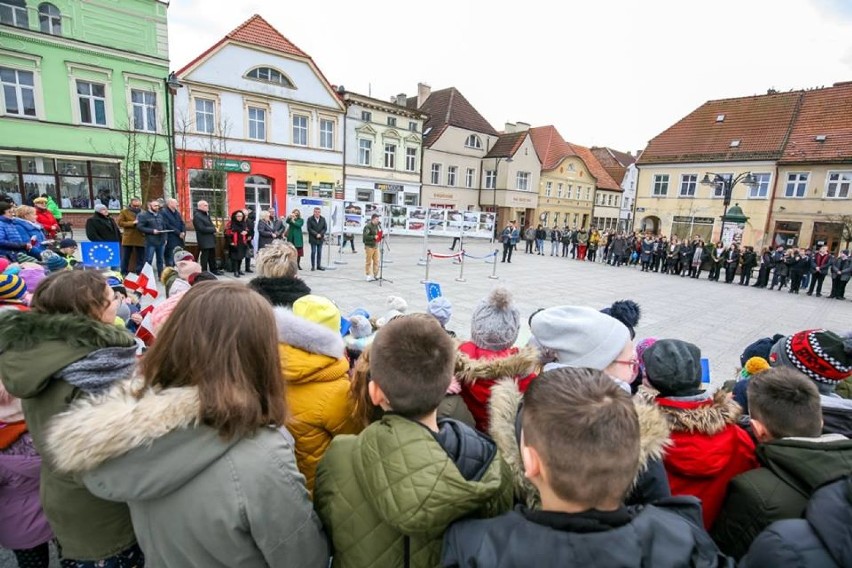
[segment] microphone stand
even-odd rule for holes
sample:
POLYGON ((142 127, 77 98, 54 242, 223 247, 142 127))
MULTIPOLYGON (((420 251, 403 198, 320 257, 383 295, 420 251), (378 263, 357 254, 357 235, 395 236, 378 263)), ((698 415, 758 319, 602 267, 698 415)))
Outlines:
MULTIPOLYGON (((383 232, 382 237, 380 243, 380 267, 379 276, 376 280, 379 282, 379 286, 382 287, 383 282, 386 281, 393 283, 393 280, 388 279, 384 278, 383 273, 385 251, 386 247, 389 252, 390 248, 387 241, 389 235, 383 232)), ((379 229, 381 230, 381 225, 379 225, 379 229)))

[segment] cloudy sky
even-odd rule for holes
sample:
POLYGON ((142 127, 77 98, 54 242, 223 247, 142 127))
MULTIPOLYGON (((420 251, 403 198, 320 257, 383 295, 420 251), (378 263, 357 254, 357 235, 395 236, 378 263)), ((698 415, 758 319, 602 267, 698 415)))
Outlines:
POLYGON ((710 2, 675 0, 598 0, 594 2, 522 0, 508 10, 503 2, 478 2, 471 0, 431 0, 418 6, 409 2, 381 0, 321 0, 305 1, 241 0, 172 0, 169 9, 172 68, 178 69, 256 12, 312 57, 332 83, 385 100, 397 93, 415 94, 418 81, 428 84, 435 90, 455 85, 493 126, 501 131, 506 122, 524 121, 536 125, 554 124, 567 140, 584 145, 607 145, 625 151, 643 149, 648 140, 707 100, 765 93, 768 88, 783 90, 829 86, 835 82, 852 80, 852 0, 717 0, 710 2))

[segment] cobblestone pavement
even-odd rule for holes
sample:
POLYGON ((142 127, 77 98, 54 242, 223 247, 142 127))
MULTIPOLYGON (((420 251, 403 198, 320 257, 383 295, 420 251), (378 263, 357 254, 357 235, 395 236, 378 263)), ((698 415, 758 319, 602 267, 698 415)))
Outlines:
MULTIPOLYGON (((676 338, 696 343, 710 360, 713 383, 717 385, 735 376, 740 352, 750 341, 769 335, 820 327, 839 331, 852 330, 852 302, 763 290, 706 281, 706 274, 699 280, 642 272, 635 268, 619 268, 555 257, 524 254, 522 242, 511 263, 496 263, 496 279, 489 278, 495 266, 482 260, 467 260, 464 265, 464 282, 457 282, 461 268, 450 259, 435 259, 430 265, 429 279, 440 283, 444 294, 452 301, 454 314, 449 326, 462 338, 468 337, 472 308, 497 283, 505 285, 512 291, 524 323, 521 342, 529 335, 525 320, 537 308, 566 304, 582 305, 600 309, 619 299, 632 299, 641 305, 643 315, 637 330, 637 339, 650 336, 676 338)), ((314 293, 331 297, 345 314, 358 307, 366 308, 372 314, 381 315, 386 312, 386 298, 390 295, 402 296, 409 303, 409 311, 424 311, 427 304, 424 285, 425 267, 417 265, 424 252, 423 239, 393 236, 385 257, 384 282, 365 282, 363 247, 356 242, 357 254, 332 252, 332 260, 341 260, 347 264, 333 264, 336 270, 318 271, 303 270, 302 275, 314 293)), ((470 241, 465 246, 469 254, 482 257, 497 248, 486 241, 470 241)), ((429 245, 434 254, 449 254, 450 239, 433 239, 429 245)), ((14 559, 8 551, 0 550, 0 568, 15 567, 14 559)), ((309 258, 302 262, 309 268, 309 258)))

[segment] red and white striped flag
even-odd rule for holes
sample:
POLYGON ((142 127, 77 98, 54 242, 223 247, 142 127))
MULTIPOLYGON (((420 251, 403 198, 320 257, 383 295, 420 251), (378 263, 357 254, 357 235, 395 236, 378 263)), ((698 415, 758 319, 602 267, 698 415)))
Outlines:
POLYGON ((151 313, 153 310, 154 306, 153 304, 146 307, 139 312, 143 318, 139 325, 135 334, 146 346, 150 347, 155 338, 151 321, 151 313))
POLYGON ((147 295, 155 299, 159 293, 157 287, 156 280, 153 268, 150 263, 146 263, 143 268, 140 274, 130 273, 125 276, 124 280, 124 284, 126 288, 137 292, 141 295, 147 295))

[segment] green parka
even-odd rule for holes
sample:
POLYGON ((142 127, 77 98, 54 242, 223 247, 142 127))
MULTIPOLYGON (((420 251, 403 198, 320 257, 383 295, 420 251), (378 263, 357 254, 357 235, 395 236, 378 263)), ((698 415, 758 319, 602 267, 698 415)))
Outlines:
POLYGON ((290 242, 294 247, 299 248, 303 247, 304 242, 302 229, 305 221, 300 217, 297 219, 287 217, 286 221, 287 225, 286 240, 290 242))
MULTIPOLYGON (((36 448, 41 455, 46 455, 45 438, 49 422, 56 415, 67 410, 71 403, 83 395, 83 391, 62 380, 53 377, 56 373, 96 350, 111 347, 133 347, 135 340, 126 330, 81 316, 42 314, 30 311, 0 315, 0 377, 9 393, 21 399, 28 428, 36 448)), ((136 541, 127 504, 101 500, 91 494, 76 476, 56 472, 47 459, 42 461, 40 495, 43 509, 66 558, 78 560, 100 560, 116 554, 132 546, 136 541)))
POLYGON ((433 568, 439 566, 443 535, 449 524, 463 517, 493 517, 509 510, 512 503, 511 475, 493 442, 482 434, 453 420, 439 420, 440 434, 435 434, 421 424, 390 413, 357 436, 337 436, 318 467, 314 500, 315 506, 334 545, 334 566, 342 568, 391 567, 433 568))
POLYGON ((712 535, 722 552, 739 559, 747 552, 753 540, 774 521, 801 518, 811 495, 820 487, 842 477, 852 474, 852 441, 835 433, 817 438, 788 438, 757 445, 756 454, 761 466, 733 478, 729 485, 725 503, 713 527, 712 535))

